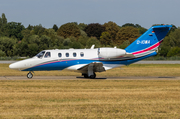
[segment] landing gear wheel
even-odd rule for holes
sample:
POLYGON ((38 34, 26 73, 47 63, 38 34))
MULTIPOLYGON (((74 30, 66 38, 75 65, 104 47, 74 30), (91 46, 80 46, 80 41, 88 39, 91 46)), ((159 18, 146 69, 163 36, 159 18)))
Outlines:
POLYGON ((89 74, 84 74, 84 78, 89 78, 88 75, 89 74))
POLYGON ((95 79, 95 76, 93 75, 90 76, 91 79, 95 79))
POLYGON ((94 73, 95 74, 90 76, 91 79, 95 79, 96 78, 96 74, 94 73))
POLYGON ((33 75, 30 71, 27 75, 27 78, 31 79, 33 76, 33 75))

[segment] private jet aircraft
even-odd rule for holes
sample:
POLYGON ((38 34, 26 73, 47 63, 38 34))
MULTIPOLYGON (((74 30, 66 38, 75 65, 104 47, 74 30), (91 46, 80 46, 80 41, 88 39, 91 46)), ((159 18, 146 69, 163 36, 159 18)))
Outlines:
POLYGON ((37 71, 41 71, 60 70, 64 70, 64 69, 76 71, 82 73, 82 75, 86 78, 92 78, 92 79, 96 78, 96 76, 95 72, 102 72, 116 67, 120 67, 126 65, 139 61, 152 56, 156 55, 161 42, 163 41, 163 39, 172 27, 171 25, 162 25, 158 26, 153 26, 149 29, 141 36, 137 39, 125 49, 120 49, 115 47, 113 48, 106 47, 100 48, 94 48, 94 44, 90 49, 66 49, 44 50, 42 51, 32 58, 31 58, 13 63, 9 65, 9 68, 14 69, 16 69, 22 71, 29 71, 28 75, 27 73, 27 78, 32 78, 33 76, 32 72, 37 71))

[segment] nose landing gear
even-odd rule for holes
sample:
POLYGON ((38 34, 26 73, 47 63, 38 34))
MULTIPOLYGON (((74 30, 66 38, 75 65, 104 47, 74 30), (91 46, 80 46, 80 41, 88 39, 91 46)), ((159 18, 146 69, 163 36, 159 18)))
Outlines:
POLYGON ((33 75, 30 71, 27 75, 27 78, 31 79, 33 76, 33 75))

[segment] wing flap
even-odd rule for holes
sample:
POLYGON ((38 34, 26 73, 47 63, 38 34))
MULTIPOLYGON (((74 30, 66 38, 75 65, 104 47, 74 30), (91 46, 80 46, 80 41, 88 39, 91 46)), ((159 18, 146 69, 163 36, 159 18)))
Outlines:
POLYGON ((88 67, 91 66, 93 66, 93 72, 101 72, 105 71, 105 68, 103 67, 103 63, 99 62, 93 62, 91 63, 86 65, 78 69, 80 71, 84 72, 88 71, 88 67))

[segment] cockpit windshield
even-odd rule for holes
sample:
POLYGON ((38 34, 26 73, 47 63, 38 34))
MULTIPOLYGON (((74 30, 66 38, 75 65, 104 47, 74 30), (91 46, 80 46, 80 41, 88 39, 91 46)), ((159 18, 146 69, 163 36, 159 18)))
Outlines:
POLYGON ((45 53, 45 51, 42 51, 36 55, 38 58, 42 58, 45 53))

